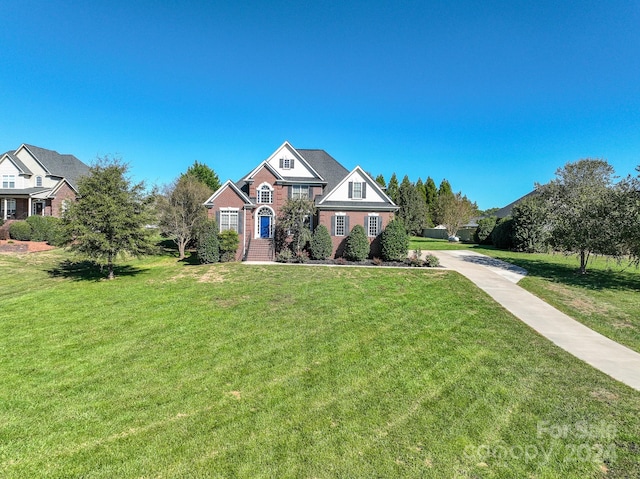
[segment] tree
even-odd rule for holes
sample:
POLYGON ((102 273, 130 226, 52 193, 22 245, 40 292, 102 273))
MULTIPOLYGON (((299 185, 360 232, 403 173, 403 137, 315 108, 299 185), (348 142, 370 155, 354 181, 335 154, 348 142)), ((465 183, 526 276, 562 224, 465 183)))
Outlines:
POLYGON ((381 188, 386 189, 386 182, 384 176, 381 174, 379 174, 375 179, 376 182, 381 188))
POLYGON ((429 176, 426 181, 425 186, 425 193, 427 209, 427 226, 432 226, 435 222, 435 212, 437 200, 438 192, 437 188, 433 179, 429 176))
POLYGON ((81 177, 78 181, 78 200, 70 203, 63 216, 66 228, 69 234, 70 248, 100 263, 106 264, 108 271, 108 279, 114 279, 114 263, 118 257, 127 254, 138 256, 149 253, 154 249, 150 237, 151 230, 145 226, 153 222, 150 206, 151 198, 145 194, 144 183, 133 184, 126 176, 129 167, 120 160, 104 157, 90 167, 88 175, 81 177))
POLYGON ((323 225, 316 226, 316 228, 312 236, 310 244, 310 251, 312 259, 319 260, 324 260, 330 257, 333 250, 333 246, 331 237, 327 227, 323 225))
POLYGON ((426 206, 426 188, 421 178, 418 178, 417 182, 415 183, 415 187, 426 206))
POLYGON ((549 246, 550 227, 547 219, 549 215, 546 202, 538 195, 525 198, 513 207, 512 211, 513 223, 512 240, 514 250, 526 252, 530 253, 547 251, 549 246))
POLYGON ((438 196, 445 196, 447 195, 452 196, 453 194, 452 188, 448 180, 444 179, 443 179, 439 187, 438 192, 438 196))
POLYGON ((583 159, 573 163, 568 163, 556 171, 556 179, 545 185, 536 187, 548 204, 552 246, 561 251, 575 253, 580 257, 580 273, 584 275, 591 254, 601 254, 620 256, 622 252, 619 225, 615 224, 618 216, 616 209, 616 195, 613 187, 614 169, 607 161, 600 159, 583 159))
POLYGON ((220 232, 218 236, 219 242, 220 260, 223 262, 231 262, 236 260, 239 243, 239 237, 238 233, 234 230, 227 230, 220 232))
POLYGON ((452 190, 450 183, 445 179, 443 179, 440 184, 437 194, 437 198, 434 206, 432 212, 432 216, 433 222, 437 225, 444 224, 444 221, 442 208, 444 204, 448 204, 449 200, 454 201, 451 199, 455 196, 452 190))
POLYGON ((173 240, 177 246, 180 260, 184 258, 187 245, 197 237, 200 228, 207 219, 207 210, 203 204, 211 193, 210 188, 193 175, 183 175, 172 184, 166 188, 164 194, 158 198, 157 205, 160 221, 160 226, 162 233, 173 240))
POLYGON ((440 223, 446 228, 447 233, 450 237, 455 236, 459 229, 470 220, 477 211, 477 206, 460 193, 454 194, 446 194, 439 195, 437 205, 438 215, 440 219, 440 223))
POLYGON ((399 185, 397 177, 394 171, 391 177, 387 186, 387 194, 392 201, 397 204, 398 196, 399 185))
POLYGON ((400 208, 397 215, 403 222, 409 233, 413 235, 420 235, 425 225, 427 216, 426 203, 424 199, 414 185, 410 181, 406 174, 399 187, 397 204, 400 208))
POLYGON ((640 165, 636 169, 638 174, 634 177, 630 176, 621 181, 616 192, 617 204, 615 209, 618 213, 620 228, 621 241, 624 253, 629 255, 637 266, 640 262, 640 165))
POLYGON ((478 220, 478 226, 474 235, 474 240, 479 244, 491 244, 491 234, 496 225, 497 218, 494 216, 487 216, 489 217, 482 218, 478 220))
POLYGON ((357 223, 352 229, 347 237, 344 256, 349 260, 354 261, 364 261, 369 255, 370 244, 363 226, 357 223))
POLYGON ((214 170, 208 166, 202 163, 200 163, 196 160, 193 165, 189 167, 185 173, 181 175, 181 178, 186 176, 190 176, 194 177, 209 187, 211 191, 210 194, 218 190, 221 185, 218 177, 214 170))
POLYGON ((409 238, 406 232, 405 226, 403 225, 401 220, 395 219, 388 223, 381 235, 381 244, 382 258, 386 261, 401 261, 407 258, 409 244, 409 238))
POLYGON ((304 198, 298 199, 288 199, 281 208, 278 220, 278 226, 283 230, 289 232, 292 237, 292 246, 296 254, 300 254, 307 242, 311 240, 311 232, 309 222, 310 218, 315 214, 316 209, 313 200, 304 198))

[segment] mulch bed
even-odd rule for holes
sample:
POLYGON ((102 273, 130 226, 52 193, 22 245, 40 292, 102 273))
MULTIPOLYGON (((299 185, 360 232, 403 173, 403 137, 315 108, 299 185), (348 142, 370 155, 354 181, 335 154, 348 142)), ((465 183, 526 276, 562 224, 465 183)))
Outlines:
POLYGON ((0 253, 24 253, 46 251, 51 250, 56 248, 44 242, 26 241, 10 240, 0 240, 0 253))

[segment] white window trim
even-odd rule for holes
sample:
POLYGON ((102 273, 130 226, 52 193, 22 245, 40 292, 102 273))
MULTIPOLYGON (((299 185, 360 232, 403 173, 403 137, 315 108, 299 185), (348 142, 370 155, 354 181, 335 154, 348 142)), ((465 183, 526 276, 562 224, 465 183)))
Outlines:
POLYGON ((380 232, 378 227, 378 223, 377 218, 378 220, 379 214, 377 213, 369 213, 367 217, 367 235, 370 237, 377 237, 380 232), (373 236, 371 233, 371 229, 372 219, 375 219, 376 232, 373 236))
POLYGON ((292 185, 291 196, 292 199, 309 199, 310 197, 309 193, 310 189, 309 185, 292 185), (300 193, 304 190, 306 190, 306 196, 301 196, 300 193), (298 190, 298 195, 296 198, 296 193, 295 191, 296 187, 298 190))
POLYGON ((38 175, 37 177, 36 175, 36 187, 42 187, 43 185, 43 177, 38 175))
POLYGON ((352 199, 362 200, 362 182, 353 181, 352 186, 352 199), (356 194, 356 185, 358 188, 358 194, 356 194))
POLYGON ((15 189, 16 179, 16 175, 14 174, 6 174, 2 175, 2 188, 5 189, 15 189), (10 185, 13 183, 13 186, 10 185))
POLYGON ((219 212, 220 212, 220 223, 219 228, 220 232, 228 230, 232 230, 238 232, 239 226, 239 208, 234 208, 228 207, 230 208, 221 208, 219 212), (224 225, 223 216, 225 215, 229 216, 228 227, 223 229, 223 223, 224 225), (231 219, 233 213, 235 213, 235 228, 232 228, 232 224, 231 219))
POLYGON ((294 168, 291 165, 292 159, 290 158, 283 157, 282 160, 282 169, 286 169, 289 170, 294 168))
POLYGON ((272 204, 273 200, 274 188, 270 184, 265 182, 260 185, 256 190, 256 203, 261 204, 272 204), (262 194, 268 191, 269 195, 269 202, 262 201, 262 194))
POLYGON ((346 214, 339 213, 335 213, 335 236, 338 237, 342 237, 346 236, 346 214), (339 231, 338 218, 342 218, 342 234, 339 233, 339 231))

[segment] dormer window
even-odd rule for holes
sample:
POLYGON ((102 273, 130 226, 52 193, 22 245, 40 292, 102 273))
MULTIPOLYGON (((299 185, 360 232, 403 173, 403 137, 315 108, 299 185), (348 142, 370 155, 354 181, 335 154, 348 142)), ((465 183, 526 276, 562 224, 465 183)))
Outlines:
POLYGON ((257 190, 257 203, 268 204, 272 204, 273 191, 272 187, 268 183, 263 183, 257 190))
POLYGON ((294 159, 286 158, 281 158, 280 161, 280 168, 285 169, 293 169, 294 167, 294 159))
POLYGON ((43 180, 42 176, 37 176, 36 179, 36 187, 42 187, 43 185, 43 180))

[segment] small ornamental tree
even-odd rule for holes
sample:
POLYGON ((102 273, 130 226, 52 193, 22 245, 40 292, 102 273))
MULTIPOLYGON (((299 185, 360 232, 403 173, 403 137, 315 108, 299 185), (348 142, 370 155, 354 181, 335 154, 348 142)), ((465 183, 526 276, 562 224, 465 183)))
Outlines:
POLYGON ((96 261, 107 265, 108 279, 114 279, 114 264, 117 258, 126 254, 138 256, 152 252, 154 247, 151 237, 152 230, 146 227, 154 222, 150 207, 151 199, 145 192, 143 183, 132 184, 126 175, 129 167, 118 159, 103 158, 90 168, 88 175, 81 177, 78 183, 78 201, 71 202, 63 217, 69 233, 70 248, 96 261))
POLYGON ((309 240, 311 240, 311 231, 309 225, 309 219, 314 215, 316 210, 314 202, 310 199, 301 198, 299 199, 288 199, 281 208, 278 220, 278 224, 284 231, 288 231, 292 237, 291 247, 298 256, 309 240))
POLYGON ((354 261, 361 261, 366 260, 369 254, 370 244, 363 226, 358 224, 353 227, 346 240, 346 243, 344 255, 347 260, 354 261))
POLYGON ((326 226, 320 225, 315 229, 310 242, 310 248, 311 258, 315 260, 325 260, 331 256, 333 249, 332 239, 326 226))
POLYGON ((218 236, 218 226, 215 220, 207 220, 202 226, 199 232, 198 238, 197 251, 199 262, 202 264, 217 263, 220 259, 220 248, 218 236))
POLYGON ((460 193, 455 194, 450 194, 445 192, 444 194, 439 194, 437 203, 438 207, 438 213, 439 223, 445 226, 449 236, 455 236, 460 228, 468 222, 477 211, 477 206, 460 193))
POLYGON ((226 230, 218 234, 219 241, 220 255, 220 260, 223 262, 230 262, 236 260, 239 243, 239 237, 237 232, 233 230, 226 230))
POLYGON ((409 239, 404 226, 400 220, 396 219, 390 222, 381 234, 381 246, 382 258, 386 261, 403 261, 407 257, 409 245, 409 239))

